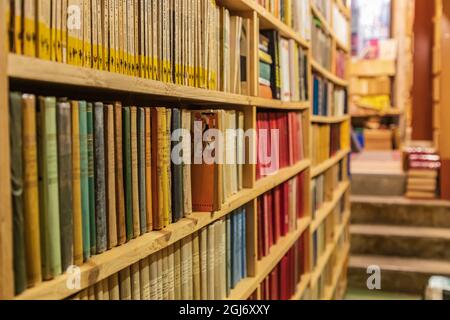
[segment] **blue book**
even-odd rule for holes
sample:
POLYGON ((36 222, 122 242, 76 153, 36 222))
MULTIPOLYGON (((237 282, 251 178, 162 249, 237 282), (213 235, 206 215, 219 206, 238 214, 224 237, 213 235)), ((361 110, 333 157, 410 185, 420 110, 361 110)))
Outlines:
POLYGON ((319 115, 319 80, 316 75, 315 77, 314 75, 313 96, 313 114, 315 115, 319 115))
POLYGON ((238 239, 238 225, 237 216, 233 213, 231 217, 232 229, 233 232, 232 247, 232 288, 236 288, 235 287, 238 281, 238 249, 238 239))
POLYGON ((242 208, 241 217, 241 223, 242 251, 242 279, 245 279, 247 276, 247 265, 246 246, 246 212, 245 208, 242 208))
POLYGON ((228 216, 225 221, 226 225, 226 286, 227 298, 229 295, 232 287, 231 270, 232 265, 231 256, 232 249, 231 246, 232 241, 231 238, 231 218, 228 216))
POLYGON ((243 252, 242 243, 242 223, 241 214, 240 210, 238 210, 235 215, 237 220, 237 232, 236 230, 237 236, 237 244, 238 248, 237 253, 237 281, 238 283, 242 278, 242 250, 243 252))

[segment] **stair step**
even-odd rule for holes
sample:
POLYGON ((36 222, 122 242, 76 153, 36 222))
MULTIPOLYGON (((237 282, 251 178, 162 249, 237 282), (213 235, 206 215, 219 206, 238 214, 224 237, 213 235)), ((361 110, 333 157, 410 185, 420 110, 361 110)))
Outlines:
POLYGON ((359 195, 382 196, 404 196, 405 192, 406 181, 406 177, 404 173, 399 173, 397 174, 352 174, 351 187, 352 195, 359 195))
POLYGON ((376 265, 380 267, 381 271, 381 287, 382 291, 423 294, 430 277, 434 275, 450 276, 450 262, 435 260, 411 258, 393 257, 370 255, 351 255, 349 263, 349 273, 348 275, 349 287, 356 288, 367 288, 366 282, 370 275, 366 273, 368 266, 376 265))
POLYGON ((413 200, 402 197, 355 196, 351 196, 352 224, 375 224, 394 225, 443 228, 450 228, 450 202, 438 200, 413 200))
POLYGON ((435 228, 413 227, 378 225, 351 225, 350 230, 351 234, 352 254, 362 254, 406 257, 450 261, 450 229, 435 228))

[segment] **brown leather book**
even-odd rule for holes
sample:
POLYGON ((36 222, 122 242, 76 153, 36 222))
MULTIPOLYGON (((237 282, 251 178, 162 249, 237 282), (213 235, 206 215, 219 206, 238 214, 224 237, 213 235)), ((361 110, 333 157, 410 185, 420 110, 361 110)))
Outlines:
POLYGON ((131 119, 131 153, 132 175, 132 190, 133 224, 133 236, 137 237, 141 234, 140 225, 139 199, 138 160, 138 148, 137 125, 137 107, 130 107, 131 119))
POLYGON ((23 200, 24 206, 25 249, 27 266, 27 280, 28 286, 34 286, 38 284, 42 281, 41 259, 40 237, 39 206, 38 181, 37 147, 36 124, 36 99, 34 95, 22 95, 23 125, 23 160, 24 170, 23 174, 24 180, 24 196, 23 200))
MULTIPOLYGON (((220 198, 218 190, 219 170, 218 165, 214 163, 213 159, 197 159, 194 155, 194 160, 191 166, 192 192, 192 206, 194 211, 203 212, 210 212, 220 210, 220 198), (203 186, 211 186, 207 188, 203 186)), ((193 121, 198 122, 202 124, 202 132, 208 129, 219 129, 219 113, 216 111, 195 111, 193 114, 193 121)), ((207 151, 212 141, 212 136, 209 141, 203 141, 202 150, 207 151)), ((196 147, 194 145, 194 152, 196 147)))
POLYGON ((123 182, 123 166, 122 133, 122 105, 118 102, 114 105, 115 129, 115 134, 114 138, 115 146, 115 188, 116 192, 115 196, 116 202, 116 213, 117 239, 118 245, 124 244, 126 241, 126 232, 125 209, 124 180, 123 182))
POLYGON ((108 250, 118 245, 117 234, 116 201, 115 176, 116 172, 115 167, 115 146, 114 111, 114 107, 111 103, 104 107, 105 131, 105 144, 106 166, 106 199, 108 236, 108 250))
POLYGON ((152 231, 153 229, 152 201, 152 161, 151 148, 152 144, 151 123, 151 111, 148 107, 145 110, 145 150, 146 148, 145 157, 145 161, 146 189, 146 212, 147 220, 146 218, 147 226, 147 231, 152 231))
POLYGON ((81 266, 83 262, 83 247, 82 224, 82 210, 81 187, 80 146, 79 113, 79 103, 75 101, 71 101, 72 115, 72 182, 73 188, 72 186, 73 218, 73 257, 75 265, 81 266))

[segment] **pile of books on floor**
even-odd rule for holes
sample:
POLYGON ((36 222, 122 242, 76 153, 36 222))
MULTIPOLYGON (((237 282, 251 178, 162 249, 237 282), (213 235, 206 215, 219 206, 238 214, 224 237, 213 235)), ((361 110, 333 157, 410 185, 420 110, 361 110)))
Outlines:
POLYGON ((433 149, 425 148, 409 148, 406 150, 407 158, 407 188, 406 195, 408 198, 421 199, 434 199, 438 197, 438 182, 440 166, 441 166, 440 157, 433 149))

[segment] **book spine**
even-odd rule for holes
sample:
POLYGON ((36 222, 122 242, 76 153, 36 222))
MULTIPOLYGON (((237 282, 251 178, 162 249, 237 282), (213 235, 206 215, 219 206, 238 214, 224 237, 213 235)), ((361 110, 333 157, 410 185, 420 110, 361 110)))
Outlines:
POLYGON ((72 140, 72 190, 73 194, 72 198, 73 204, 73 240, 74 264, 80 266, 83 262, 83 232, 82 213, 81 178, 80 142, 80 106, 78 102, 71 104, 72 118, 71 116, 72 126, 71 138, 72 140))
POLYGON ((65 271, 69 266, 73 264, 73 216, 72 185, 72 153, 71 124, 71 115, 70 104, 66 102, 57 103, 57 127, 58 173, 60 220, 60 225, 62 268, 65 271))
POLYGON ((97 232, 96 231, 97 254, 104 252, 107 248, 107 230, 106 208, 105 163, 105 148, 104 125, 104 108, 102 103, 95 103, 95 137, 94 141, 95 149, 95 212, 97 232))
POLYGON ((158 282, 157 284, 158 278, 158 253, 156 253, 147 258, 149 259, 150 271, 150 300, 157 300, 158 296, 158 282))
POLYGON ((200 245, 199 241, 200 241, 198 232, 197 234, 196 232, 192 237, 192 258, 193 262, 192 266, 193 272, 193 299, 196 300, 201 300, 201 289, 200 280, 201 282, 200 273, 200 245))
POLYGON ((88 149, 88 141, 87 118, 87 105, 85 101, 79 101, 79 125, 80 147, 80 171, 81 193, 82 219, 83 252, 83 258, 85 262, 90 256, 91 251, 90 240, 90 208, 89 183, 88 170, 89 172, 88 149))
POLYGON ((39 226, 39 203, 38 180, 38 172, 36 124, 36 99, 34 95, 22 95, 22 103, 23 117, 22 121, 23 125, 22 129, 23 135, 23 154, 24 198, 24 209, 25 243, 27 267, 27 282, 29 286, 34 286, 42 282, 41 255, 40 237, 39 226))
POLYGON ((139 189, 139 198, 140 226, 140 230, 141 234, 147 233, 147 218, 146 189, 146 147, 145 112, 145 108, 139 108, 138 111, 138 163, 139 189))
POLYGON ((149 259, 147 258, 140 261, 140 283, 141 287, 140 288, 141 296, 141 300, 150 300, 150 272, 149 267, 150 269, 149 263, 149 259))
POLYGON ((208 279, 207 268, 208 260, 207 262, 208 234, 208 228, 206 227, 201 230, 199 235, 200 237, 200 275, 201 283, 200 281, 201 289, 201 300, 207 300, 208 298, 208 279))
POLYGON ((116 168, 115 177, 116 203, 117 233, 117 240, 119 245, 124 244, 127 238, 126 224, 125 211, 125 202, 124 179, 123 152, 122 112, 122 107, 120 103, 116 103, 114 107, 115 125, 114 132, 115 130, 115 170, 116 168))
MULTIPOLYGON (((182 155, 178 154, 179 158, 172 166, 172 219, 174 223, 178 221, 184 216, 183 201, 184 203, 183 194, 183 176, 182 155)), ((179 129, 181 129, 181 115, 179 109, 173 109, 172 116, 172 122, 171 126, 172 128, 172 132, 178 132, 179 129)), ((171 149, 175 149, 179 142, 173 140, 171 149)))
POLYGON ((131 283, 130 268, 128 267, 119 272, 119 278, 120 298, 120 300, 131 300, 131 283))
POLYGON ((39 169, 40 192, 40 205, 41 219, 40 223, 41 231, 42 264, 43 278, 45 280, 51 279, 57 275, 61 274, 61 253, 60 234, 58 182, 58 163, 57 140, 56 111, 56 99, 52 97, 45 98, 41 97, 38 112, 38 125, 39 147, 39 169))
POLYGON ((11 181, 12 203, 13 225, 13 256, 14 276, 15 294, 21 294, 27 287, 27 277, 25 249, 24 218, 24 205, 23 192, 24 188, 23 155, 23 147, 22 128, 23 122, 21 94, 15 92, 10 94, 10 108, 9 112, 11 163, 11 181))
POLYGON ((108 278, 109 290, 109 299, 115 301, 120 300, 120 296, 119 279, 119 273, 115 273, 117 274, 114 274, 108 278))
POLYGON ((215 225, 213 224, 208 226, 207 241, 207 280, 208 278, 207 287, 207 294, 208 300, 215 300, 215 278, 214 274, 215 246, 215 225))
POLYGON ((162 160, 164 170, 163 175, 163 189, 165 192, 163 193, 164 209, 164 222, 167 227, 172 221, 172 185, 171 162, 171 129, 172 109, 166 109, 166 122, 164 136, 164 141, 163 162, 162 160))
POLYGON ((174 282, 175 296, 175 300, 177 301, 181 300, 182 295, 181 290, 182 285, 181 282, 181 267, 182 263, 181 256, 181 242, 179 241, 174 244, 174 282))
POLYGON ((139 263, 134 263, 136 264, 131 265, 130 269, 131 285, 131 300, 140 300, 140 267, 139 263))
POLYGON ((107 222, 108 230, 108 250, 116 246, 118 242, 117 238, 118 234, 117 229, 116 191, 115 184, 116 180, 115 173, 116 175, 115 160, 115 130, 114 126, 115 122, 114 113, 114 106, 111 104, 105 106, 104 112, 105 122, 105 139, 106 171, 106 186, 107 190, 106 197, 107 222))
POLYGON ((94 107, 92 103, 88 103, 86 111, 87 115, 87 122, 88 162, 88 173, 89 195, 89 215, 90 219, 89 223, 90 229, 90 246, 91 254, 93 255, 97 253, 96 225, 95 210, 95 189, 94 168, 95 164, 94 141, 94 120, 93 109, 94 107))
MULTIPOLYGON (((191 143, 190 139, 184 139, 184 136, 182 141, 183 151, 183 168, 182 166, 183 174, 183 187, 182 187, 184 203, 183 202, 184 215, 186 216, 192 213, 192 203, 191 180, 191 168, 190 164, 191 160, 191 143)), ((191 115, 190 111, 186 110, 182 110, 182 118, 181 122, 182 127, 185 132, 191 132, 191 115)))
POLYGON ((152 152, 151 148, 152 144, 151 119, 151 111, 148 107, 145 110, 145 176, 146 184, 145 182, 146 194, 146 211, 147 231, 153 231, 153 217, 152 180, 152 152))
POLYGON ((139 194, 139 182, 138 159, 138 148, 137 113, 137 107, 130 107, 130 113, 131 147, 131 164, 132 186, 132 199, 133 221, 133 236, 134 238, 138 237, 141 233, 140 228, 140 217, 139 194))
POLYGON ((232 239, 231 234, 231 218, 227 217, 225 221, 226 235, 226 296, 228 297, 230 294, 232 286, 231 271, 231 264, 232 250, 231 243, 232 239))
POLYGON ((133 238, 133 216, 132 193, 132 189, 131 156, 131 122, 130 107, 123 107, 123 147, 124 171, 125 201, 126 225, 126 234, 127 242, 133 238))

